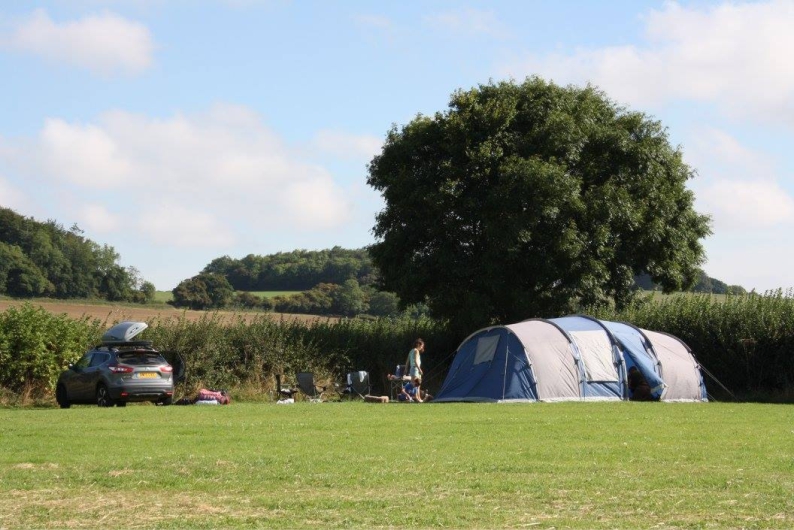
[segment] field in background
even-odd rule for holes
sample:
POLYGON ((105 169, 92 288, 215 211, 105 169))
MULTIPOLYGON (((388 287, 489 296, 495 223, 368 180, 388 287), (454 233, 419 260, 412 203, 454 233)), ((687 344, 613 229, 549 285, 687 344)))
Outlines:
POLYGON ((304 291, 250 291, 249 293, 253 295, 265 298, 273 298, 277 296, 289 296, 303 292, 304 291))
MULTIPOLYGON (((278 296, 288 296, 302 292, 300 291, 249 291, 250 294, 264 298, 272 298, 278 296)), ((155 301, 161 303, 167 303, 173 299, 173 295, 171 291, 156 291, 155 296, 155 301)))
POLYGON ((277 320, 281 319, 296 320, 310 322, 339 320, 330 317, 277 313, 220 311, 198 311, 182 309, 178 309, 166 304, 141 305, 137 304, 118 304, 107 302, 82 300, 68 301, 57 301, 49 299, 15 300, 17 299, 0 298, 0 313, 11 307, 16 307, 28 303, 37 307, 41 307, 52 314, 65 314, 71 318, 80 318, 84 316, 100 319, 109 323, 126 320, 150 322, 154 319, 175 319, 184 318, 191 321, 199 320, 210 313, 229 318, 240 318, 248 320, 265 315, 277 320))
POLYGON ((85 405, 68 409, 0 409, 4 451, 0 452, 0 528, 509 528, 794 528, 794 463, 791 458, 792 437, 790 407, 773 405, 618 403, 376 405, 359 403, 236 404, 226 407, 159 407, 142 405, 105 409, 85 405), (112 457, 96 446, 115 447, 112 457))
POLYGON ((173 300, 173 295, 171 291, 155 291, 155 295, 154 298, 155 302, 162 303, 164 304, 172 300, 173 300))

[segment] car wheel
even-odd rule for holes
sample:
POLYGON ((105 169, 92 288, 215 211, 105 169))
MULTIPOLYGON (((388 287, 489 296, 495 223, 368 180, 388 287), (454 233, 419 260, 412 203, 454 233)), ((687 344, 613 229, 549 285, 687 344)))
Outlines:
POLYGON ((61 409, 65 409, 70 408, 71 404, 68 399, 67 392, 65 386, 61 384, 57 386, 56 391, 56 400, 61 409))
POLYGON ((97 405, 100 407, 112 407, 114 403, 110 397, 109 391, 105 385, 102 384, 97 387, 96 397, 97 405))

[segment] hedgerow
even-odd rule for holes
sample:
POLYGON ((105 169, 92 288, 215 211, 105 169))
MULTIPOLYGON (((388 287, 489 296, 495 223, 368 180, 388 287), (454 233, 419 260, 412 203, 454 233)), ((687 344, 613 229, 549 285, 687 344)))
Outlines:
MULTIPOLYGON (((159 349, 178 351, 186 362, 187 379, 177 391, 187 393, 200 386, 232 389, 247 388, 249 394, 272 395, 275 374, 282 374, 289 384, 297 371, 312 371, 324 383, 340 382, 347 371, 366 370, 371 374, 376 392, 386 392, 385 375, 403 362, 414 339, 422 336, 428 347, 423 359, 427 387, 439 388, 455 350, 463 337, 436 321, 426 318, 325 320, 307 324, 296 320, 276 320, 265 314, 253 319, 231 318, 208 312, 200 321, 190 321, 185 318, 153 319, 141 338, 153 341, 159 349)), ((720 297, 705 295, 670 296, 657 300, 643 299, 620 312, 602 307, 582 311, 602 319, 630 322, 642 328, 672 333, 688 344, 707 373, 706 382, 710 392, 721 399, 735 396, 740 399, 791 401, 794 384, 794 299, 791 292, 778 292, 720 297), (721 390, 723 384, 730 393, 721 390)), ((5 395, 31 394, 36 399, 50 399, 58 373, 100 340, 101 333, 114 322, 70 318, 26 305, 0 313, 0 387, 5 395)))
POLYGON ((620 313, 610 308, 592 309, 592 315, 602 319, 626 321, 642 328, 667 332, 683 340, 693 351, 698 361, 707 371, 706 379, 707 387, 717 395, 722 395, 720 383, 731 392, 744 398, 783 400, 794 400, 794 291, 776 290, 761 294, 715 296, 706 294, 698 295, 674 295, 659 299, 643 298, 620 313))

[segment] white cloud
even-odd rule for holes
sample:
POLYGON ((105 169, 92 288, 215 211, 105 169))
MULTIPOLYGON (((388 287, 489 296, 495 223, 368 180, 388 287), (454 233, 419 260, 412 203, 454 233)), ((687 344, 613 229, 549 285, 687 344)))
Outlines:
POLYGON ((687 8, 668 1, 661 10, 654 10, 645 18, 647 43, 643 46, 634 45, 574 50, 570 53, 560 53, 549 55, 529 55, 501 68, 503 73, 519 78, 531 74, 540 74, 562 84, 591 82, 603 89, 618 101, 643 106, 678 99, 716 102, 724 112, 794 125, 794 62, 790 58, 790 51, 794 46, 794 0, 775 0, 761 3, 728 3, 701 8, 687 8))
POLYGON ((80 208, 77 214, 80 224, 85 230, 100 234, 106 234, 116 231, 119 227, 121 223, 118 215, 110 211, 107 206, 100 204, 87 204, 80 208))
POLYGON ((380 138, 366 135, 353 135, 337 130, 325 130, 317 133, 314 139, 313 143, 316 149, 323 153, 329 154, 342 159, 361 159, 368 161, 381 150, 383 142, 380 138))
MULTIPOLYGON (((104 234, 114 231, 144 234, 158 245, 203 247, 231 245, 247 232, 326 231, 341 227, 354 218, 348 190, 339 185, 325 167, 304 162, 294 150, 263 124, 259 116, 246 107, 219 104, 201 114, 173 116, 161 119, 120 111, 107 112, 92 123, 78 124, 59 119, 48 119, 36 139, 24 142, 24 149, 4 149, 5 161, 27 180, 40 182, 42 194, 51 193, 71 210, 65 217, 71 216, 92 230, 104 234)), ((331 137, 346 139, 351 150, 362 149, 353 136, 338 133, 331 137)))
POLYGON ((25 215, 29 208, 30 203, 25 194, 13 185, 6 179, 0 176, 0 207, 9 208, 20 214, 25 215))
POLYGON ((713 213, 716 229, 741 230, 751 230, 769 228, 794 222, 794 199, 779 185, 774 181, 729 180, 721 179, 701 190, 698 197, 705 210, 713 213))
POLYGON ((745 147, 731 135, 718 129, 703 126, 693 134, 694 138, 688 144, 691 148, 686 157, 688 162, 699 169, 701 175, 693 185, 698 201, 698 208, 710 213, 713 217, 715 231, 722 233, 794 226, 794 198, 783 186, 779 171, 769 157, 745 147))
POLYGON ((45 9, 37 9, 27 18, 19 22, 11 33, 4 38, 5 47, 40 56, 53 61, 66 63, 90 70, 101 75, 126 74, 138 74, 150 67, 154 48, 153 39, 147 27, 137 22, 131 21, 109 12, 95 15, 90 15, 78 20, 59 23, 52 20, 45 9))
POLYGON ((47 172, 56 177, 64 179, 78 185, 93 186, 104 188, 113 187, 131 176, 131 165, 120 152, 115 140, 103 129, 94 125, 69 124, 59 119, 48 119, 40 135, 40 145, 41 149, 37 158, 47 172))
POLYGON ((422 20, 429 26, 454 33, 469 35, 483 35, 500 39, 511 37, 510 30, 499 20, 494 11, 469 8, 461 8, 425 16, 422 20))
POLYGON ((318 173, 317 177, 306 180, 290 183, 285 190, 283 197, 283 207, 292 213, 291 222, 300 229, 310 230, 315 226, 330 226, 337 225, 339 219, 347 219, 350 215, 350 206, 342 190, 327 176, 318 173))
POLYGON ((709 259, 705 269, 709 275, 733 285, 740 285, 748 290, 755 289, 759 292, 764 292, 769 290, 794 288, 794 277, 789 271, 788 264, 794 262, 794 248, 790 244, 790 231, 771 231, 762 238, 754 235, 738 242, 735 238, 714 237, 710 244, 709 259))
POLYGON ((227 213, 222 210, 208 211, 198 208, 187 201, 187 206, 172 197, 167 200, 158 201, 154 204, 143 206, 134 223, 137 233, 142 234, 147 239, 162 247, 209 248, 227 248, 233 246, 236 242, 236 236, 225 221, 220 220, 218 216, 227 213))

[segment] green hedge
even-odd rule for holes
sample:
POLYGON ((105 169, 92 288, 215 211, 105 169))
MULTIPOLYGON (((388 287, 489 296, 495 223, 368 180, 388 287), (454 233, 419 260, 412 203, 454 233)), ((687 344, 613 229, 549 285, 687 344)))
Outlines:
MULTIPOLYGON (((142 338, 153 341, 160 350, 178 350, 186 362, 188 379, 180 391, 189 392, 200 386, 231 389, 244 387, 260 393, 273 388, 274 374, 284 374, 286 382, 293 382, 296 371, 314 371, 322 381, 340 381, 347 371, 367 370, 372 376, 375 393, 387 393, 386 375, 403 362, 415 338, 422 337, 428 346, 423 359, 426 385, 431 391, 440 387, 456 348, 464 337, 429 319, 346 319, 308 324, 295 320, 275 320, 266 314, 248 321, 241 316, 230 319, 210 312, 197 322, 174 318, 151 321, 142 338)), ((752 294, 722 297, 707 295, 670 296, 657 300, 644 299, 622 312, 601 308, 582 311, 598 318, 629 322, 643 328, 671 333, 686 342, 709 373, 741 399, 788 401, 794 398, 794 297, 780 291, 761 296, 752 294)), ((7 395, 30 394, 39 399, 50 399, 58 373, 99 340, 102 332, 113 323, 59 316, 29 305, 0 312, 0 386, 7 395)), ((709 392, 720 398, 730 397, 708 376, 706 381, 709 392)))
POLYGON ((35 397, 53 388, 60 372, 82 355, 90 344, 98 340, 103 330, 100 321, 86 317, 77 320, 69 318, 65 315, 54 315, 41 308, 26 304, 17 308, 10 308, 0 314, 0 387, 12 393, 32 393, 35 397))
MULTIPOLYGON (((198 322, 182 318, 154 319, 139 338, 152 341, 162 351, 178 351, 185 361, 187 378, 177 393, 189 393, 202 386, 214 388, 247 388, 261 391, 272 390, 275 374, 283 374, 285 383, 294 383, 296 371, 313 371, 320 381, 341 382, 346 371, 365 370, 371 373, 376 392, 386 392, 386 374, 404 360, 415 338, 421 336, 428 342, 427 370, 438 385, 443 377, 444 359, 434 353, 450 354, 456 346, 441 326, 429 320, 348 319, 307 324, 297 320, 276 320, 264 314, 251 320, 240 315, 231 319, 216 313, 207 313, 198 322)), ((60 372, 101 339, 101 334, 114 323, 85 319, 73 320, 64 315, 58 316, 28 304, 0 313, 0 386, 6 396, 24 394, 38 400, 50 398, 60 372)))
MULTIPOLYGON (((657 299, 645 298, 621 313, 610 309, 592 309, 592 315, 604 319, 627 321, 641 328, 666 332, 677 336, 690 346, 701 365, 731 392, 745 399, 790 400, 794 399, 794 300, 792 291, 779 290, 762 294, 716 296, 707 294, 697 295, 675 295, 657 299)), ((720 386, 707 374, 706 379, 707 388, 716 395, 726 397, 720 386)))

